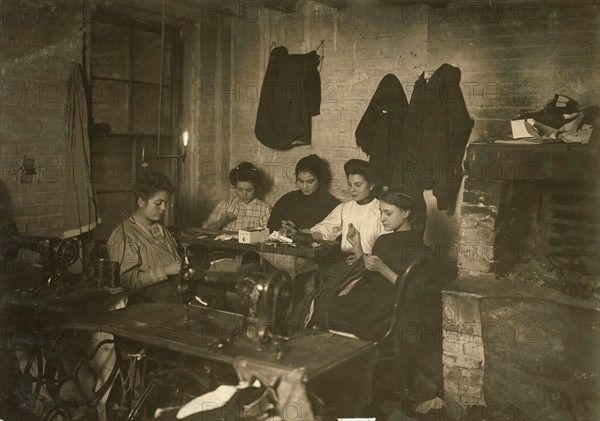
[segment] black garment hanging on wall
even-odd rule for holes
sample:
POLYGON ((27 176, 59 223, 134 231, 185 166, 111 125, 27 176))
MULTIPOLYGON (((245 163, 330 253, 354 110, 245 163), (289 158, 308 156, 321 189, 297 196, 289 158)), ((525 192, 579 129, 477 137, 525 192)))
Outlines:
POLYGON ((393 158, 393 172, 390 184, 395 187, 414 198, 417 204, 417 211, 419 214, 419 220, 424 227, 427 215, 426 203, 423 194, 423 185, 419 160, 419 153, 423 139, 423 128, 425 112, 425 104, 426 80, 423 72, 414 85, 409 108, 406 114, 401 137, 400 147, 396 149, 393 158))
POLYGON ((473 120, 470 118, 460 86, 460 69, 444 63, 433 74, 427 83, 423 73, 415 83, 402 133, 401 147, 393 158, 394 166, 391 184, 417 199, 426 217, 425 202, 423 196, 423 189, 432 189, 437 201, 437 210, 446 210, 454 206, 462 178, 462 161, 467 143, 473 126, 473 120))
POLYGON ((445 63, 438 68, 429 79, 425 91, 425 111, 423 120, 422 139, 419 155, 424 188, 433 188, 433 193, 437 200, 437 210, 446 210, 454 206, 462 178, 462 162, 466 147, 474 122, 469 115, 460 86, 461 73, 460 69, 445 63))
POLYGON ((394 165, 394 157, 398 156, 404 148, 402 133, 405 116, 408 109, 408 102, 403 87, 395 75, 388 74, 380 82, 355 132, 356 143, 369 157, 369 162, 378 168, 384 177, 385 183, 389 183, 392 177, 394 165))
POLYGON ((321 92, 321 83, 318 68, 320 60, 316 50, 306 54, 289 54, 285 47, 276 47, 271 52, 261 91, 255 127, 255 135, 261 143, 273 149, 284 150, 289 149, 297 144, 311 144, 311 117, 320 114, 321 92))

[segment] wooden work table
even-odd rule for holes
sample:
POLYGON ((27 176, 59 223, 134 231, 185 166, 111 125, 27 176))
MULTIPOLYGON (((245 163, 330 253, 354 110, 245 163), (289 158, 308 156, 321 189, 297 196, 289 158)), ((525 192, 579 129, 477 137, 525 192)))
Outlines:
POLYGON ((293 256, 301 258, 313 259, 317 263, 325 260, 333 254, 340 248, 339 243, 331 241, 316 241, 309 245, 300 245, 292 243, 251 243, 253 244, 239 243, 237 239, 221 240, 215 238, 219 235, 224 234, 236 235, 236 232, 220 231, 213 231, 187 227, 171 226, 169 230, 180 244, 185 244, 202 246, 214 249, 219 249, 237 251, 253 251, 259 253, 271 253, 283 255, 293 256))
POLYGON ((376 349, 373 343, 328 333, 289 331, 292 337, 281 346, 281 355, 279 359, 272 346, 261 344, 254 336, 257 321, 245 323, 242 315, 193 306, 186 321, 184 307, 176 304, 140 304, 83 320, 65 324, 65 328, 109 333, 120 339, 141 344, 150 360, 156 354, 161 360, 175 366, 182 364, 200 367, 208 361, 233 366, 240 379, 258 378, 263 384, 277 387, 281 405, 290 404, 298 405, 304 415, 301 419, 319 419, 319 414, 314 414, 305 390, 318 395, 326 404, 328 411, 339 416, 360 416, 369 399, 376 349), (301 398, 297 395, 298 389, 303 391, 301 398))

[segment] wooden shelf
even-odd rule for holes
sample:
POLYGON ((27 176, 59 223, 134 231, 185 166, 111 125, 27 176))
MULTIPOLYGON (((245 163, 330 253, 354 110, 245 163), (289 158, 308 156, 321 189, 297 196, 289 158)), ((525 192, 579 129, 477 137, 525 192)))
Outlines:
POLYGON ((466 173, 470 178, 491 181, 499 181, 503 180, 520 181, 551 180, 558 181, 563 180, 598 181, 599 154, 591 145, 570 144, 537 144, 527 145, 521 144, 473 143, 468 146, 464 164, 466 173))

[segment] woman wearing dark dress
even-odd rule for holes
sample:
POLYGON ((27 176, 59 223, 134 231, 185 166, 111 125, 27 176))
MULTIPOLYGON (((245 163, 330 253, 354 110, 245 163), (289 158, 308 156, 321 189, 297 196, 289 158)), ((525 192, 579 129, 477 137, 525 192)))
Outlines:
MULTIPOLYGON (((366 270, 361 278, 353 284, 334 282, 338 290, 324 294, 316 292, 313 306, 304 305, 305 310, 299 322, 307 326, 318 326, 322 328, 352 333, 364 339, 378 339, 386 332, 389 325, 395 298, 395 282, 412 261, 420 255, 422 247, 422 233, 413 213, 415 201, 409 196, 392 187, 381 195, 380 204, 381 222, 390 233, 383 234, 377 238, 371 254, 364 254, 361 245, 360 234, 353 225, 349 228, 348 239, 351 243, 357 256, 361 256, 366 270), (312 315, 308 308, 313 307, 312 315)), ((324 289, 332 286, 323 285, 324 289)))
POLYGON ((284 234, 289 234, 296 231, 301 232, 310 232, 310 228, 324 219, 340 202, 328 192, 323 182, 325 170, 322 160, 317 155, 313 154, 299 159, 295 169, 297 190, 287 193, 278 200, 272 209, 268 224, 270 231, 280 231, 284 234))

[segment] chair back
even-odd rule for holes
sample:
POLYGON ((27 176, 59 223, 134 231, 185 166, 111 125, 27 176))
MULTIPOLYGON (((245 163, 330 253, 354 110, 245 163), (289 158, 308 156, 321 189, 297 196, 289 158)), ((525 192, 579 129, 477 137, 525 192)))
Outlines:
POLYGON ((395 284, 396 290, 395 299, 389 328, 378 342, 380 342, 390 337, 398 325, 401 314, 402 308, 406 294, 405 293, 409 285, 416 277, 415 275, 418 271, 419 267, 423 264, 424 260, 421 256, 414 259, 397 279, 395 284))
MULTIPOLYGON (((405 341, 399 331, 404 314, 404 306, 411 300, 420 301, 419 309, 425 300, 429 301, 449 282, 457 277, 457 269, 454 263, 427 259, 428 253, 423 253, 416 257, 398 277, 395 285, 396 289, 394 305, 388 330, 378 342, 384 356, 389 342, 393 343, 393 357, 396 374, 396 385, 402 396, 406 396, 410 393, 405 374, 405 364, 410 353, 416 351, 408 349, 410 344, 405 341)), ((433 358, 439 359, 439 371, 441 376, 441 354, 432 354, 433 358)), ((441 324, 441 303, 440 301, 439 321, 435 320, 436 325, 441 324)))
MULTIPOLYGON (((381 347, 389 342, 388 338, 392 337, 394 366, 396 373, 395 378, 398 396, 404 396, 408 393, 407 382, 405 376, 402 346, 399 336, 396 331, 399 324, 407 289, 413 280, 417 278, 416 274, 423 263, 421 256, 418 256, 411 262, 401 275, 399 275, 395 283, 396 291, 394 304, 391 317, 390 324, 386 332, 377 343, 381 347)), ((390 359, 388 357, 380 357, 380 360, 390 359)), ((382 355, 386 354, 382 349, 382 355)))

